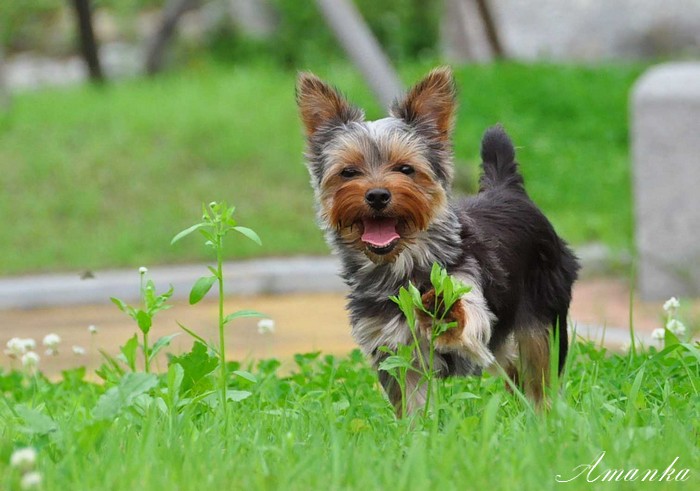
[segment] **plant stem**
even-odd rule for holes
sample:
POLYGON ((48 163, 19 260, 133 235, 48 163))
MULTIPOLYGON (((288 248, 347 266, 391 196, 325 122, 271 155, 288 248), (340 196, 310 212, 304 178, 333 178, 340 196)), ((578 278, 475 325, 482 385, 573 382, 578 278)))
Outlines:
MULTIPOLYGON (((427 386, 427 391, 426 400, 424 408, 424 417, 427 417, 430 406, 431 401, 431 397, 433 389, 433 382, 434 352, 434 336, 431 335, 429 347, 429 354, 428 371, 426 372, 427 386)), ((433 321, 433 330, 435 325, 433 321)))
POLYGON ((409 329, 412 335, 415 348, 418 354, 418 358, 421 369, 425 372, 427 368, 420 348, 420 344, 416 332, 415 322, 411 325, 409 322, 409 329))
POLYGON ((149 333, 145 332, 143 334, 143 340, 144 362, 145 373, 150 373, 150 357, 149 353, 148 334, 149 333))
POLYGON ((223 273, 222 268, 223 260, 222 256, 223 252, 223 236, 220 230, 217 230, 217 242, 216 246, 217 254, 217 277, 219 292, 219 306, 218 304, 219 314, 218 324, 219 330, 219 337, 220 373, 220 380, 221 402, 222 408, 224 412, 225 428, 227 427, 226 395, 227 383, 227 376, 224 329, 224 292, 223 273))
POLYGON ((406 383, 408 370, 406 367, 401 369, 401 380, 399 381, 400 385, 401 395, 401 413, 402 417, 405 417, 407 412, 407 402, 406 383))
MULTIPOLYGON (((144 367, 145 373, 150 373, 150 362, 149 357, 148 338, 148 334, 144 329, 143 334, 143 343, 144 363, 144 367)), ((145 281, 145 274, 142 270, 140 273, 140 290, 141 296, 143 303, 145 309, 148 310, 148 306, 146 296, 144 279, 145 281)))

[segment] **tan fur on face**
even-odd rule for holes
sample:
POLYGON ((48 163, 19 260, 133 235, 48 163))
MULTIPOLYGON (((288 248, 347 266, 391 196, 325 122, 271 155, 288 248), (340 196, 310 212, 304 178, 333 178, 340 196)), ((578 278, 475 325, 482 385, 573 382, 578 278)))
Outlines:
POLYGON ((436 215, 446 207, 446 193, 436 180, 429 164, 424 158, 420 147, 409 139, 397 134, 382 138, 375 148, 362 138, 347 138, 326 153, 332 161, 320 184, 320 201, 322 208, 322 215, 330 225, 338 230, 345 242, 366 253, 371 260, 378 263, 394 260, 407 244, 412 242, 418 232, 426 230, 436 215), (397 231, 401 237, 400 243, 391 253, 381 256, 374 255, 361 240, 363 231, 362 218, 377 215, 366 203, 365 196, 368 190, 379 187, 388 189, 392 195, 391 204, 380 214, 398 219, 397 231), (341 176, 341 172, 349 166, 359 171, 361 175, 349 179, 341 176), (396 170, 400 165, 411 165, 415 171, 410 177, 396 170), (369 166, 370 159, 379 159, 381 165, 369 166))

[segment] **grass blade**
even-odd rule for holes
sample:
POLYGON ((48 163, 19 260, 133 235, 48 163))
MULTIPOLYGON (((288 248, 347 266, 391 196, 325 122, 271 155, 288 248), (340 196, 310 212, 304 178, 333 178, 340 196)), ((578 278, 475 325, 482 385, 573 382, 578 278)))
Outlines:
POLYGON ((250 317, 262 318, 269 317, 264 314, 254 310, 242 310, 235 312, 226 316, 224 320, 224 325, 236 319, 243 318, 252 318, 250 317))

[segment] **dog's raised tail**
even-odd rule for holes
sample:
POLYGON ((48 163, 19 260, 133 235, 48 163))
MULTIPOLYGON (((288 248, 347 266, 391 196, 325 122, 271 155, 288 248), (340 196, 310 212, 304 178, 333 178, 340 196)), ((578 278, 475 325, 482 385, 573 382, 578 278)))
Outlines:
POLYGON ((481 153, 483 173, 480 180, 480 190, 491 189, 500 186, 511 186, 523 190, 523 180, 518 170, 518 165, 515 159, 515 150, 511 140, 501 125, 497 125, 486 130, 481 143, 481 153))

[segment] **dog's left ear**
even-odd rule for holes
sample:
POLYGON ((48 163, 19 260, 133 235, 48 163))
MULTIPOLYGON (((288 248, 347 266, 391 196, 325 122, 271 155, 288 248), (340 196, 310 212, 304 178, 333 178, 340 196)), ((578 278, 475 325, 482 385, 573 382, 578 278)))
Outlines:
POLYGON ((312 137, 321 128, 325 126, 341 125, 353 121, 362 121, 364 116, 361 110, 349 104, 345 98, 336 90, 311 73, 303 72, 298 75, 296 91, 296 97, 301 116, 306 132, 307 137, 312 137))
POLYGON ((437 137, 443 141, 448 141, 453 128, 456 109, 456 88, 451 68, 445 66, 434 69, 421 81, 410 90, 403 100, 399 100, 394 103, 391 109, 392 116, 402 119, 412 125, 430 125, 437 133, 437 137))

